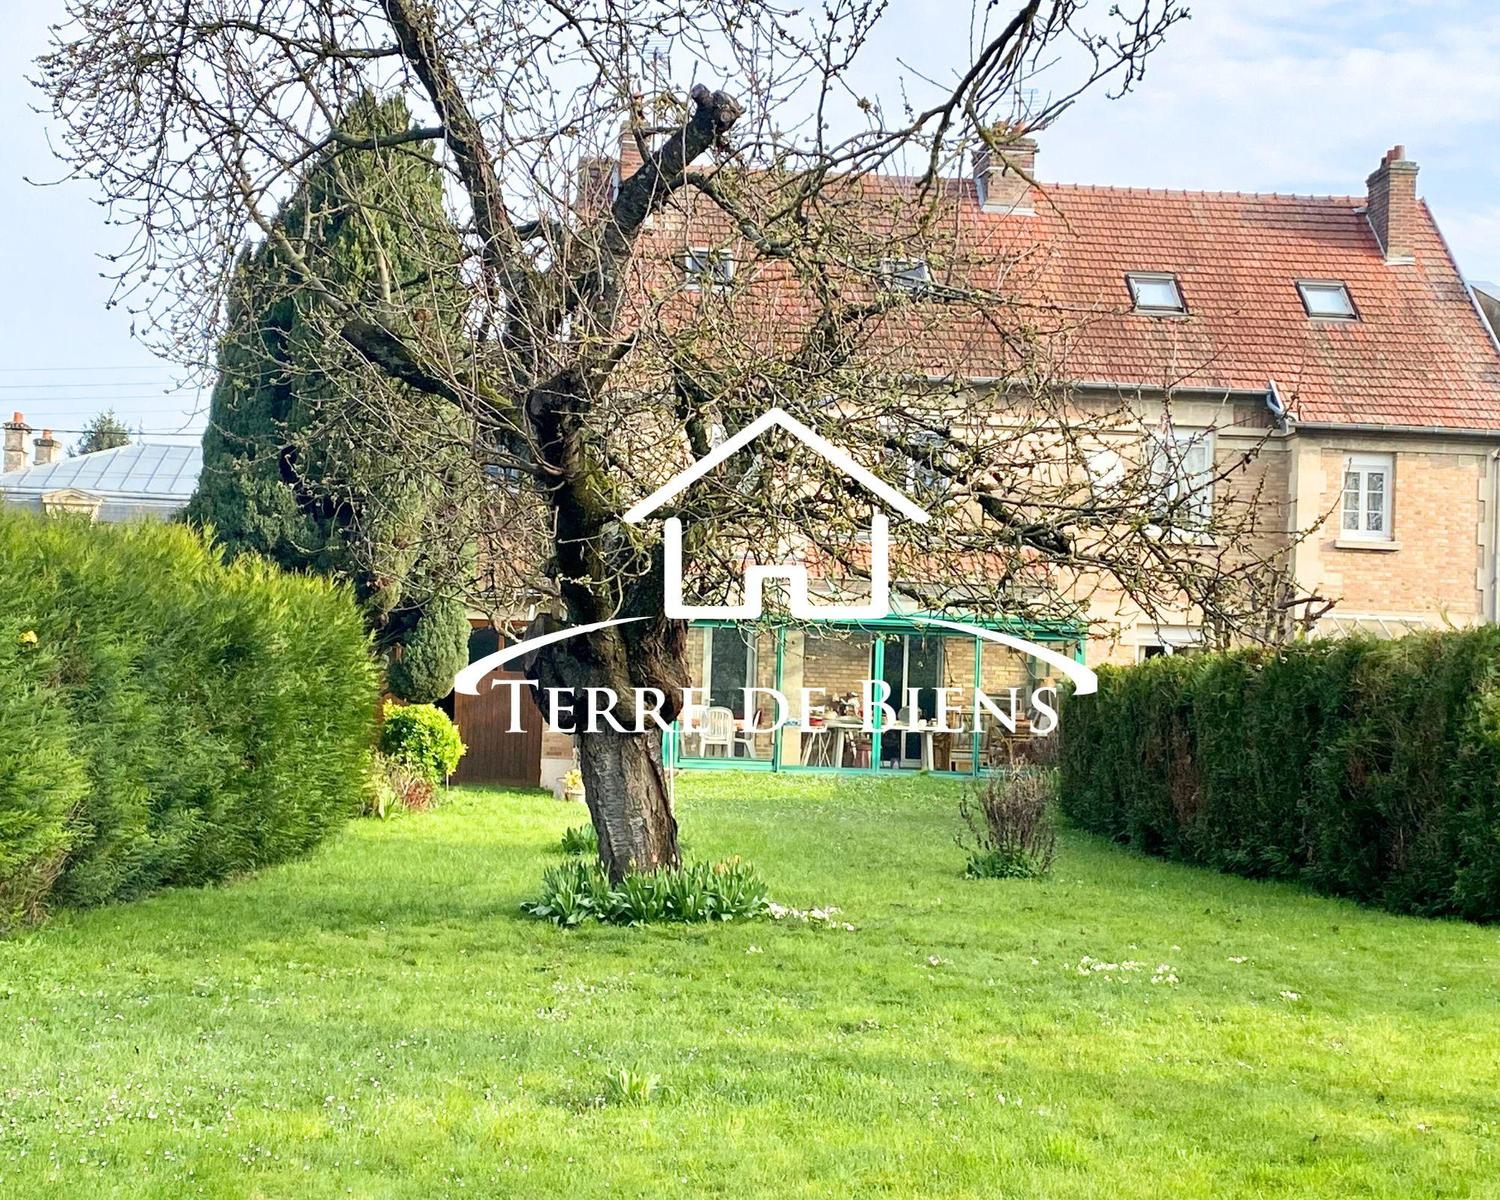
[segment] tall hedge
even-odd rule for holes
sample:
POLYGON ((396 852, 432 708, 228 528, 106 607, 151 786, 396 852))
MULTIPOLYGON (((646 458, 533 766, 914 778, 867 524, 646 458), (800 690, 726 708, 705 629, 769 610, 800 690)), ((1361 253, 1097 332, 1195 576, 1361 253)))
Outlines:
POLYGON ((374 733, 376 677, 360 615, 347 589, 313 577, 290 575, 251 557, 227 564, 189 528, 156 523, 105 526, 8 510, 0 515, 0 930, 55 903, 88 904, 133 897, 164 885, 204 883, 302 853, 358 807, 363 768, 374 733))
POLYGON ((1153 659, 1137 667, 1101 670, 1098 695, 1068 699, 1061 726, 1061 806, 1081 826, 1153 853, 1246 875, 1298 879, 1314 888, 1406 913, 1500 920, 1500 628, 1481 628, 1384 640, 1324 640, 1284 648, 1153 659))

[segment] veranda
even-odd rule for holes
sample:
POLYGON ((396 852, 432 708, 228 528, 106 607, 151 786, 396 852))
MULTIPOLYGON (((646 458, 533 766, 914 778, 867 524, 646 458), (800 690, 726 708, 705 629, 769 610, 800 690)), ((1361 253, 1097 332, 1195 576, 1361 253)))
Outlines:
MULTIPOLYGON (((1048 722, 1032 702, 1037 689, 1057 686, 1062 678, 1053 664, 974 634, 935 626, 938 614, 914 613, 861 622, 826 621, 815 626, 719 621, 695 622, 689 632, 690 683, 705 701, 665 739, 668 761, 683 768, 862 773, 921 771, 969 777, 1011 763, 1032 760, 1045 752, 1048 722), (872 706, 867 730, 864 711, 868 680, 885 682, 897 721, 872 706), (767 689, 746 695, 746 688, 773 689, 790 700, 794 719, 773 730, 775 700, 767 689), (1014 703, 1014 729, 974 699, 977 688, 1006 710, 1014 703), (814 689, 806 713, 798 711, 802 688, 814 689), (941 690, 946 719, 938 722, 941 690)), ((1075 625, 963 618, 963 625, 1026 639, 1081 663, 1084 638, 1075 625)))

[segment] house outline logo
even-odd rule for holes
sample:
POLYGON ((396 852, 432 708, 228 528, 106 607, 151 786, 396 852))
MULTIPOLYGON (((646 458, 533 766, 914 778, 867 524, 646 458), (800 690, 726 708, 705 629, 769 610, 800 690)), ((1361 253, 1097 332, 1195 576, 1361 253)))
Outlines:
MULTIPOLYGON (((672 515, 664 520, 664 610, 669 619, 755 619, 763 614, 763 585, 767 579, 781 579, 787 587, 789 613, 802 620, 857 620, 882 618, 890 613, 889 516, 878 504, 872 504, 870 539, 870 598, 863 604, 819 604, 811 599, 807 566, 795 563, 751 564, 745 569, 744 594, 739 604, 688 605, 683 596, 683 528, 681 518, 672 515)), ((774 426, 786 431, 888 507, 918 524, 928 523, 930 514, 854 460, 849 454, 777 406, 772 408, 625 512, 624 522, 636 525, 774 426)))

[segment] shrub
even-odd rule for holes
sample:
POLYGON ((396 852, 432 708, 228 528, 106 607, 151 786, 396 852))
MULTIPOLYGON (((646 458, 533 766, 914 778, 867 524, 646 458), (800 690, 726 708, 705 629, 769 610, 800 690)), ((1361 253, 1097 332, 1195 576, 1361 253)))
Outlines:
POLYGON ((396 798, 398 807, 411 812, 420 812, 434 808, 436 801, 436 787, 425 772, 393 760, 388 766, 388 778, 396 798))
POLYGON ((598 853, 598 836, 593 824, 584 824, 564 830, 560 843, 562 852, 569 855, 595 857, 598 853))
POLYGON ((966 874, 975 878, 1039 878, 1049 873, 1055 854, 1055 831, 1050 809, 1055 791, 1053 774, 1049 771, 1023 767, 990 777, 960 797, 959 810, 969 832, 968 838, 961 832, 956 841, 969 853, 966 874))
POLYGON ((425 702, 441 699, 453 690, 454 675, 467 664, 470 626, 463 603, 449 598, 436 598, 429 603, 415 627, 406 638, 398 657, 391 658, 387 667, 387 683, 392 694, 406 701, 425 702))
POLYGON ((617 884, 612 884, 602 867, 596 862, 573 861, 547 869, 543 876, 541 895, 521 905, 524 912, 568 928, 589 920, 630 925, 666 921, 690 923, 754 918, 766 914, 769 904, 766 886, 754 868, 736 858, 717 863, 699 863, 674 869, 628 874, 617 884))
POLYGON ((1160 658, 1130 669, 1101 669, 1098 695, 1067 700, 1062 727, 1061 807, 1081 826, 1152 852, 1251 876, 1297 879, 1319 890, 1409 913, 1500 920, 1500 628, 1486 627, 1385 640, 1331 640, 1210 655, 1160 658))
POLYGON ((364 814, 384 819, 392 810, 424 811, 434 806, 436 791, 433 783, 420 771, 376 751, 370 756, 364 814))
POLYGON ((358 612, 348 591, 323 580, 285 574, 250 557, 228 564, 188 528, 160 523, 101 525, 7 509, 0 518, 0 729, 0 923, 56 903, 91 904, 136 896, 164 885, 204 883, 281 860, 307 849, 360 807, 366 758, 374 730, 375 674, 358 612))
POLYGON ((603 1093, 600 1098, 601 1103, 613 1105, 632 1106, 648 1105, 654 1102, 663 1091, 660 1077, 655 1074, 645 1074, 626 1068, 619 1068, 606 1073, 603 1078, 603 1093))
POLYGON ((430 704, 401 705, 388 701, 384 709, 384 719, 380 735, 380 748, 389 758, 416 771, 434 787, 452 773, 466 750, 457 728, 447 715, 430 704))
POLYGON ((362 815, 383 819, 400 804, 389 774, 390 760, 378 753, 371 753, 367 770, 362 815))

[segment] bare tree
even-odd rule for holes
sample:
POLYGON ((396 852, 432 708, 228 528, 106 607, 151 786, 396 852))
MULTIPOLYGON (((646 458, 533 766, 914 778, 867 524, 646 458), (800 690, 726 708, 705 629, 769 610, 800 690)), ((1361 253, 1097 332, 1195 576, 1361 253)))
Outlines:
MULTIPOLYGON (((868 51, 887 6, 874 0, 834 0, 811 15, 756 0, 522 0, 502 6, 419 0, 74 0, 39 71, 70 169, 98 186, 126 240, 115 254, 120 296, 167 354, 206 362, 223 319, 233 257, 247 242, 270 238, 302 288, 318 292, 329 335, 386 374, 462 410, 468 446, 494 485, 482 542, 488 586, 553 594, 566 624, 642 619, 558 644, 538 666, 546 684, 614 689, 628 724, 634 688, 660 689, 670 717, 686 678, 684 625, 662 616, 663 550, 656 531, 621 521, 627 508, 774 404, 831 434, 894 484, 916 490, 935 517, 899 555, 897 575, 932 607, 1058 616, 1102 588, 1151 610, 1190 605, 1224 629, 1240 629, 1290 599, 1241 462, 1186 468, 1170 437, 1172 378, 1144 414, 1140 395, 1086 394, 1067 386, 1067 347, 1094 316, 1027 298, 1035 247, 975 236, 961 168, 975 151, 1007 164, 1017 140, 1051 123, 1087 88, 1129 89, 1182 10, 1175 0, 1136 0, 1093 14, 1078 0, 976 7, 969 58, 941 81, 908 73, 895 96, 879 92, 892 70, 868 51), (421 142, 438 146, 472 289, 461 336, 430 316, 424 278, 400 279, 362 299, 327 290, 276 211, 315 156, 383 152, 421 142), (374 141, 339 134, 339 113, 361 94, 402 94, 415 119, 406 133, 374 141), (1235 481, 1208 512, 1193 499, 1210 483, 1235 481)), ((829 578, 857 589, 869 557, 847 484, 773 439, 753 445, 679 501, 700 596, 724 594, 749 548, 816 546, 829 578)), ((679 861, 659 735, 602 731, 581 739, 582 766, 603 860, 614 875, 679 861)), ((356 440, 382 424, 369 413, 323 433, 356 440)))

